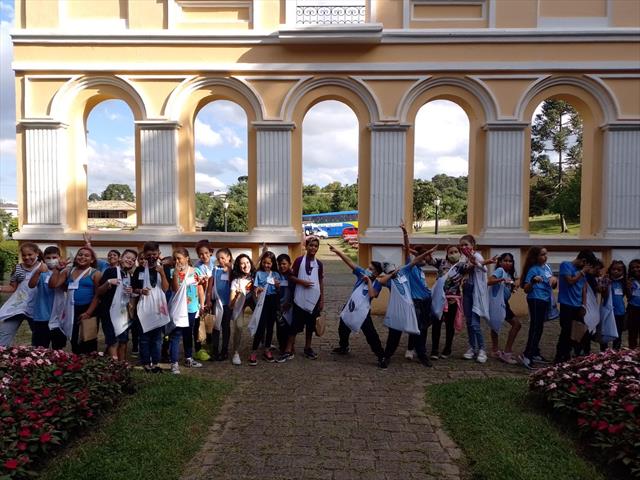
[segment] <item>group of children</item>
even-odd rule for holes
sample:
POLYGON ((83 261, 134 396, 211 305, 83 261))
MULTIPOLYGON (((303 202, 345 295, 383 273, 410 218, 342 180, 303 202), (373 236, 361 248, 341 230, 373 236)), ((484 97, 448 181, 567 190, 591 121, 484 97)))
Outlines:
MULTIPOLYGON (((107 353, 117 359, 126 360, 130 332, 143 369, 150 372, 160 372, 159 362, 168 359, 173 373, 180 373, 180 347, 182 343, 184 367, 199 368, 205 358, 242 365, 240 354, 243 332, 247 330, 252 337, 248 364, 256 365, 261 347, 263 361, 281 363, 294 359, 296 335, 305 331, 304 358, 317 359, 312 343, 324 305, 324 267, 316 257, 320 240, 312 235, 305 240, 305 253, 293 261, 286 253, 278 256, 264 248, 256 263, 244 253, 234 259, 228 247, 213 251, 206 239, 195 244, 198 260, 190 259, 188 249, 176 248, 171 257, 160 258, 159 244, 147 241, 140 253, 133 250, 110 251, 106 261, 98 260, 89 239, 71 261, 62 259, 58 247, 47 247, 42 253, 34 243, 20 244, 21 261, 12 273, 9 286, 0 287, 12 296, 0 309, 0 346, 10 346, 23 320, 29 321, 33 346, 60 349, 70 342, 72 351, 79 354, 97 351, 98 326, 102 326, 107 353), (277 347, 271 348, 275 332, 277 347)), ((514 258, 509 252, 487 260, 477 251, 474 236, 464 235, 457 245, 447 246, 445 258, 433 258, 436 248, 411 247, 406 229, 402 224, 405 265, 397 266, 373 261, 364 269, 333 245, 329 247, 353 272, 357 280, 341 313, 338 326, 339 344, 331 353, 348 354, 350 333, 362 331, 381 368, 386 369, 405 332, 409 335, 406 356, 430 367, 433 360, 450 357, 455 333, 467 328, 469 346, 462 358, 485 364, 489 355, 511 364, 520 363, 530 369, 546 363, 539 346, 545 322, 559 316, 561 331, 557 344, 555 363, 590 352, 590 342, 597 338, 603 351, 611 341, 614 349, 622 348, 622 331, 629 329, 629 348, 636 348, 640 339, 640 260, 630 261, 628 273, 624 263, 615 259, 607 270, 591 251, 581 251, 573 261, 561 262, 558 281, 548 264, 546 248, 530 247, 520 277, 516 275, 514 258), (509 307, 510 296, 519 287, 526 293, 530 320, 526 347, 520 356, 514 355, 513 344, 522 326, 509 307), (385 286, 390 292, 383 324, 389 332, 384 347, 371 318, 371 302, 385 286), (430 289, 423 269, 428 265, 437 268, 436 283, 430 289), (503 349, 499 349, 499 334, 505 321, 511 326, 503 349), (482 329, 483 321, 490 325, 491 349, 487 352, 482 329), (428 328, 432 326, 430 353, 427 347, 428 328), (443 323, 445 332, 444 347, 440 348, 443 323), (496 264, 491 275, 487 267, 496 264), (552 290, 558 287, 558 300, 552 290)))

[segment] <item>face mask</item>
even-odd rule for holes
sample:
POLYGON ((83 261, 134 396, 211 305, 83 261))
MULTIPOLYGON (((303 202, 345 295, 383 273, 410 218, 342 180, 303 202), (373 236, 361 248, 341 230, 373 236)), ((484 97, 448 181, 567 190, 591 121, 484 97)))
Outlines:
POLYGON ((449 254, 448 257, 447 257, 450 263, 457 263, 460 259, 460 254, 458 253, 454 253, 456 254, 449 254))
POLYGON ((53 269, 59 264, 59 260, 57 259, 48 259, 50 260, 46 260, 45 263, 49 269, 53 269))

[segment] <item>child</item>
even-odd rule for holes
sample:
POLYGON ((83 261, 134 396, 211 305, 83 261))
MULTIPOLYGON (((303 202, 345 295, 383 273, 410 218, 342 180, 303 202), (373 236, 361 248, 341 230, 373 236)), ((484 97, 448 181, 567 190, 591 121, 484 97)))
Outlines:
POLYGON ((289 281, 295 280, 292 328, 285 353, 292 357, 295 344, 296 335, 305 329, 305 338, 304 357, 313 360, 317 359, 317 355, 311 347, 312 337, 315 330, 316 320, 323 310, 324 304, 324 268, 322 262, 317 260, 316 256, 320 243, 319 238, 315 236, 310 236, 305 239, 306 254, 295 259, 289 281))
POLYGON ((97 293, 101 297, 100 306, 100 317, 108 355, 115 359, 125 361, 127 357, 127 352, 129 321, 128 305, 132 294, 131 280, 138 252, 127 248, 119 257, 121 266, 110 267, 106 269, 101 278, 97 293))
POLYGON ((493 356, 508 364, 517 364, 517 360, 513 356, 512 349, 515 339, 521 328, 521 322, 516 319, 509 305, 509 300, 513 292, 517 288, 515 283, 516 277, 513 254, 508 253, 504 253, 498 257, 496 269, 489 279, 488 284, 491 288, 490 295, 499 295, 501 290, 503 291, 504 301, 504 320, 511 325, 504 351, 499 350, 498 331, 491 330, 492 352, 493 356))
POLYGON ((244 311, 247 306, 251 308, 255 305, 252 294, 253 288, 253 278, 255 273, 255 269, 250 257, 245 254, 240 254, 235 260, 232 272, 232 279, 230 287, 230 300, 229 305, 233 312, 232 318, 234 322, 233 348, 234 352, 232 360, 232 364, 237 366, 241 365, 241 360, 239 352, 242 338, 242 330, 244 326, 244 311))
MULTIPOLYGON (((610 293, 612 297, 612 302, 613 310, 618 337, 612 342, 612 347, 615 351, 620 350, 622 343, 622 335, 625 325, 625 303, 624 298, 627 291, 627 274, 624 262, 617 260, 613 260, 607 272, 607 274, 610 284, 610 293)), ((601 350, 607 350, 608 343, 601 343, 601 350)))
POLYGON ((80 336, 80 326, 82 322, 84 328, 97 331, 97 319, 93 316, 98 306, 98 298, 96 291, 102 275, 97 268, 97 258, 94 251, 88 247, 81 247, 76 253, 71 267, 67 269, 67 262, 61 261, 55 266, 48 285, 53 289, 61 287, 67 291, 67 298, 64 315, 65 318, 73 318, 73 323, 71 337, 71 345, 73 353, 84 354, 97 351, 97 335, 95 339, 83 340, 80 336))
POLYGON ((445 299, 444 309, 440 318, 439 311, 433 320, 432 335, 432 350, 431 359, 435 360, 439 358, 444 359, 448 358, 451 354, 452 350, 452 343, 457 324, 460 331, 464 322, 462 318, 463 314, 461 288, 464 272, 464 268, 460 261, 460 252, 457 245, 452 245, 447 248, 445 258, 441 259, 431 259, 430 264, 438 270, 438 278, 445 277, 443 288, 445 299), (445 337, 445 346, 441 353, 439 353, 441 326, 444 321, 446 330, 445 337))
POLYGON ((107 254, 107 261, 109 268, 113 268, 117 267, 120 263, 120 259, 121 255, 119 251, 115 249, 111 249, 107 254))
POLYGON ((270 250, 262 254, 255 277, 254 286, 255 293, 257 300, 264 294, 264 298, 261 309, 257 308, 255 314, 260 314, 255 326, 250 324, 250 329, 256 328, 253 337, 252 352, 249 358, 249 366, 257 366, 257 350, 262 340, 264 340, 264 349, 263 358, 270 363, 275 361, 272 353, 269 348, 272 340, 274 326, 279 308, 279 293, 281 277, 276 269, 276 257, 270 250))
POLYGON ((55 301, 59 305, 64 304, 64 292, 59 289, 53 289, 49 288, 49 281, 52 275, 53 269, 59 264, 60 258, 60 251, 58 247, 54 246, 48 246, 44 252, 44 261, 30 279, 28 284, 30 288, 35 289, 35 300, 32 327, 32 346, 48 348, 52 344, 54 349, 62 349, 66 344, 66 336, 60 329, 58 325, 50 325, 54 328, 49 328, 55 301))
POLYGON ((206 297, 209 310, 215 314, 215 322, 212 334, 211 352, 213 360, 224 361, 228 360, 228 351, 230 336, 230 323, 232 314, 232 310, 230 306, 231 280, 233 259, 231 252, 228 248, 220 248, 216 253, 216 258, 218 265, 213 270, 207 286, 207 292, 206 297), (220 347, 220 336, 222 333, 222 343, 220 347))
POLYGON ((487 275, 486 264, 495 263, 495 258, 485 261, 480 253, 476 251, 476 241, 472 235, 463 235, 460 240, 460 251, 467 259, 467 271, 468 275, 463 285, 463 307, 469 339, 469 347, 462 358, 470 360, 475 358, 478 363, 485 363, 487 359, 481 325, 481 319, 489 320, 489 303, 487 283, 487 275))
POLYGON ((560 363, 570 359, 572 343, 571 338, 571 333, 573 321, 578 321, 582 322, 582 303, 583 289, 588 268, 595 262, 595 255, 589 250, 582 250, 573 261, 565 261, 560 264, 559 273, 558 303, 560 304, 560 316, 559 320, 561 329, 556 348, 554 363, 560 363))
POLYGON ((640 259, 634 259, 629 264, 629 273, 628 286, 629 298, 627 307, 628 323, 628 342, 629 348, 634 349, 638 347, 640 340, 640 259))
POLYGON ((279 345, 280 355, 277 361, 281 363, 287 359, 283 356, 287 347, 287 343, 291 328, 292 321, 293 281, 290 285, 289 279, 292 274, 291 269, 291 260, 288 254, 280 254, 277 258, 278 268, 281 276, 280 287, 280 312, 276 326, 276 332, 279 345))
POLYGON ((357 332, 361 330, 364 334, 367 342, 379 361, 384 355, 384 350, 378 334, 371 318, 370 307, 372 299, 378 296, 382 286, 376 279, 383 273, 382 265, 378 262, 372 260, 368 271, 357 265, 339 249, 330 244, 329 250, 338 255, 351 270, 356 277, 356 282, 353 288, 352 293, 340 316, 339 327, 339 346, 333 349, 332 353, 343 355, 349 353, 349 337, 352 331, 357 332), (345 319, 350 325, 345 324, 345 319))
POLYGON ((134 272, 132 280, 133 293, 147 298, 141 298, 136 309, 140 327, 139 347, 140 351, 140 363, 147 372, 161 372, 159 367, 163 330, 168 314, 165 297, 157 318, 144 318, 140 313, 144 301, 159 289, 164 292, 169 289, 169 282, 164 269, 159 260, 160 256, 159 243, 150 241, 143 244, 142 260, 139 259, 139 265, 134 272), (145 278, 148 270, 149 285, 145 286, 145 278))
POLYGON ((527 300, 529 311, 530 322, 526 347, 519 359, 524 367, 531 370, 535 369, 535 363, 548 363, 540 354, 539 344, 543 331, 544 323, 547 318, 553 289, 558 282, 553 276, 550 268, 547 264, 547 249, 539 247, 531 247, 527 253, 521 277, 524 283, 524 291, 527 295, 527 300))
MULTIPOLYGON (((209 282, 215 269, 215 257, 212 256, 211 246, 207 240, 201 240, 196 243, 195 248, 198 260, 194 266, 200 271, 200 282, 205 293, 207 292, 209 282)), ((202 349, 202 341, 211 342, 211 334, 207 332, 204 323, 204 315, 197 317, 194 325, 194 329, 193 333, 195 350, 196 353, 195 358, 205 361, 211 358, 206 351, 202 349)))
POLYGON ((10 346, 23 320, 32 321, 34 297, 36 290, 28 288, 31 277, 39 270, 42 254, 38 246, 33 243, 22 243, 20 249, 22 262, 16 266, 10 277, 10 282, 8 286, 0 286, 0 292, 11 293, 10 297, 0 308, 0 346, 10 346))
POLYGON ((605 277, 604 266, 602 262, 596 258, 592 265, 587 270, 582 295, 583 321, 587 327, 587 331, 583 336, 582 341, 574 343, 574 350, 575 356, 581 356, 588 355, 591 350, 591 341, 595 336, 596 330, 601 327, 601 306, 602 296, 608 288, 608 281, 605 277))
POLYGON ((204 291, 199 279, 200 271, 196 268, 192 267, 188 252, 185 248, 174 249, 175 268, 172 274, 172 289, 174 293, 170 306, 175 327, 170 333, 170 351, 171 373, 180 374, 178 361, 180 340, 182 336, 185 361, 185 366, 189 368, 201 368, 202 364, 193 359, 193 331, 197 315, 204 307, 204 291), (180 312, 177 316, 174 312, 180 312))

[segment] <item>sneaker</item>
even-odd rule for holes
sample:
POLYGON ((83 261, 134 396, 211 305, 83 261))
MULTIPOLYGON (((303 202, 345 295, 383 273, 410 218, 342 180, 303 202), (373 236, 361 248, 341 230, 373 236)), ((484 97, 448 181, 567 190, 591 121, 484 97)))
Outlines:
POLYGON ((345 355, 349 353, 350 351, 350 347, 335 347, 331 352, 331 354, 341 355, 345 355))
POLYGON ((448 349, 446 347, 440 355, 440 358, 443 359, 445 359, 452 355, 451 354, 451 349, 448 349))
POLYGON ((266 350, 263 355, 263 357, 266 361, 271 363, 275 362, 275 359, 271 351, 270 350, 266 350))
POLYGON ((145 373, 151 373, 152 371, 152 366, 150 365, 143 365, 143 369, 145 373))
POLYGON ((241 358, 238 352, 235 352, 232 359, 232 364, 237 366, 241 365, 241 358))
POLYGON ((313 350, 314 349, 308 348, 310 349, 304 349, 304 354, 305 358, 313 360, 315 360, 319 357, 318 356, 313 350))
POLYGON ((502 352, 497 350, 495 351, 492 350, 489 354, 490 357, 492 358, 496 358, 496 359, 500 357, 500 355, 502 352))
POLYGON ((415 350, 407 350, 405 353, 405 359, 409 360, 413 360, 415 357, 415 350))
POLYGON ((476 361, 479 363, 485 363, 487 360, 487 356, 486 352, 482 349, 480 349, 476 358, 476 361))
POLYGON ((257 354, 253 353, 249 356, 249 360, 248 362, 250 366, 256 366, 258 362, 257 361, 257 354))
POLYGON ((543 364, 547 365, 552 363, 552 362, 540 355, 534 355, 531 360, 536 363, 543 364))
POLYGON ((203 365, 199 362, 195 360, 192 358, 188 358, 186 359, 185 360, 185 366, 188 368, 201 368, 203 365))
POLYGON ((505 363, 509 364, 514 365, 518 363, 511 352, 500 352, 499 360, 500 360, 505 363))
POLYGON ((161 373, 164 371, 157 365, 156 365, 151 368, 151 373, 161 373))
POLYGON ((475 352, 473 348, 469 348, 463 355, 463 358, 469 360, 471 360, 475 358, 475 352))
POLYGON ((290 359, 288 358, 292 355, 290 353, 286 352, 285 352, 279 356, 276 360, 277 363, 284 363, 290 359))
POLYGON ((440 357, 438 353, 432 353, 430 357, 431 360, 438 360, 440 357))
POLYGON ((433 367, 433 364, 427 356, 424 357, 420 358, 419 359, 420 363, 424 366, 429 368, 433 367))
POLYGON ((179 374, 181 373, 177 362, 173 363, 171 363, 171 373, 174 374, 179 374))
POLYGON ((289 353, 287 358, 285 359, 288 361, 290 361, 294 359, 295 358, 295 354, 292 352, 293 353, 289 353))
POLYGON ((439 359, 447 359, 449 356, 449 354, 442 353, 439 355, 439 359))
POLYGON ((385 357, 380 357, 378 361, 378 367, 383 370, 388 368, 389 361, 390 360, 385 357))
POLYGON ((520 362, 526 369, 531 370, 535 370, 535 368, 534 368, 531 360, 525 356, 521 355, 517 358, 520 362))

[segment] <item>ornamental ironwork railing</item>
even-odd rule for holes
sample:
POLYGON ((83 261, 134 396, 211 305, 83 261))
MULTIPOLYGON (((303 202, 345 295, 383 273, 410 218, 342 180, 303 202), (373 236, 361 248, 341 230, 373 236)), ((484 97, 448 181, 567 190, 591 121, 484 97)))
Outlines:
POLYGON ((300 4, 296 5, 296 25, 330 25, 353 24, 365 24, 366 8, 363 2, 355 0, 351 4, 345 5, 341 1, 339 5, 329 5, 325 4, 319 5, 300 4))

